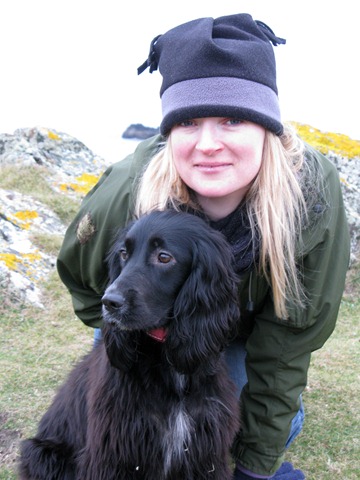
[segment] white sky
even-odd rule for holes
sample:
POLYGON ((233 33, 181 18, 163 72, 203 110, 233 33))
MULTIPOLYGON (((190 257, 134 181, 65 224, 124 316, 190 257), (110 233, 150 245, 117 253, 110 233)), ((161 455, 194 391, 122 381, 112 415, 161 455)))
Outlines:
POLYGON ((197 0, 75 0, 0 0, 0 31, 1 59, 0 94, 0 133, 13 133, 16 128, 43 126, 65 132, 81 140, 96 153, 113 162, 123 157, 120 151, 121 135, 130 122, 155 127, 159 125, 161 118, 159 92, 161 77, 158 71, 151 75, 146 71, 138 77, 136 69, 147 57, 151 39, 179 24, 196 18, 209 16, 214 17, 236 13, 247 13, 269 25, 277 35, 287 39, 287 44, 276 47, 279 96, 283 119, 303 122, 326 131, 343 133, 360 140, 359 47, 358 6, 355 0, 197 0))

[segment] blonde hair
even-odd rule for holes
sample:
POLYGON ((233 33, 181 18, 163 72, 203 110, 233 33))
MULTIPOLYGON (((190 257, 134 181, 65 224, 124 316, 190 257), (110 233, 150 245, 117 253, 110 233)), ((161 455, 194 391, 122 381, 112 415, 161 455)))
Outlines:
MULTIPOLYGON (((284 132, 280 137, 266 130, 261 168, 246 196, 245 200, 253 235, 258 232, 261 240, 259 270, 271 285, 273 294, 275 313, 279 318, 288 318, 287 298, 300 307, 305 306, 305 295, 296 262, 296 247, 301 235, 301 227, 306 217, 306 204, 302 189, 303 170, 306 166, 304 160, 304 145, 290 125, 285 125, 284 132)), ((194 202, 187 187, 177 173, 171 154, 171 133, 163 149, 153 157, 140 179, 138 187, 135 212, 138 216, 154 209, 164 210, 170 207, 178 209, 180 205, 188 205, 194 208, 199 208, 194 202)))
POLYGON ((171 142, 171 134, 166 143, 163 144, 163 148, 154 156, 146 167, 139 179, 136 198, 135 209, 135 216, 139 217, 143 214, 155 209, 164 210, 171 207, 177 210, 180 205, 192 205, 190 193, 187 187, 176 170, 172 155, 171 142))

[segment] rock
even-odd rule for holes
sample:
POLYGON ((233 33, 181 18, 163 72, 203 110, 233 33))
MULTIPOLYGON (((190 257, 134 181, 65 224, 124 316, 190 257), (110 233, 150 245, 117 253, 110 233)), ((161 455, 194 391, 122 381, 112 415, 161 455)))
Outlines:
POLYGON ((103 159, 95 154, 81 142, 73 137, 65 133, 56 132, 55 130, 41 127, 36 127, 16 130, 13 135, 5 134, 0 134, 0 165, 12 165, 16 164, 29 166, 35 164, 47 167, 49 171, 59 173, 61 177, 67 176, 71 178, 79 176, 86 172, 95 172, 95 174, 104 168, 105 163, 103 159))
POLYGON ((351 159, 329 152, 327 156, 335 165, 339 171, 339 175, 342 187, 342 191, 347 215, 351 239, 351 263, 353 264, 359 260, 360 250, 360 157, 356 157, 351 159))
POLYGON ((324 132, 309 125, 292 122, 302 139, 323 153, 337 168, 342 187, 342 191, 347 215, 351 239, 351 264, 353 265, 359 261, 360 251, 360 141, 352 139, 346 135, 330 132, 324 132))
POLYGON ((11 296, 22 302, 28 302, 41 306, 41 292, 39 286, 46 278, 55 265, 55 258, 39 250, 32 241, 32 233, 39 232, 49 234, 64 235, 65 227, 57 216, 48 208, 27 195, 0 189, 0 203, 1 207, 0 222, 1 244, 0 259, 0 285, 14 286, 16 293, 12 291, 11 296))
POLYGON ((146 127, 141 124, 131 124, 124 132, 122 135, 122 138, 127 139, 132 139, 143 140, 155 135, 159 133, 159 128, 146 127))
MULTIPOLYGON (((35 237, 41 234, 49 236, 63 236, 67 227, 50 207, 35 199, 32 195, 0 187, 0 289, 17 302, 26 302, 41 306, 41 286, 51 271, 55 268, 56 256, 41 250, 35 242, 35 237)), ((80 141, 66 134, 45 128, 17 129, 13 135, 7 134, 0 135, 0 166, 3 170, 11 168, 20 174, 25 167, 39 168, 39 174, 45 171, 47 183, 56 196, 70 197, 79 203, 82 197, 97 181, 106 167, 104 160, 92 152, 80 141)))
MULTIPOLYGON (((17 129, 13 135, 0 133, 0 168, 2 172, 0 179, 0 229, 0 298, 5 295, 16 301, 30 303, 41 307, 42 286, 51 271, 55 270, 56 252, 48 251, 39 239, 42 235, 51 239, 56 237, 59 245, 68 224, 58 216, 49 200, 57 199, 66 208, 65 201, 74 200, 77 209, 82 198, 97 181, 107 166, 104 160, 89 150, 83 143, 67 134, 46 128, 17 129), (5 180, 7 169, 20 176, 25 169, 31 167, 42 176, 50 192, 49 196, 33 191, 21 192, 21 182, 13 183, 11 188, 6 187, 5 180)), ((300 135, 309 143, 322 150, 336 166, 339 172, 351 235, 352 246, 351 251, 353 264, 359 260, 360 230, 360 143, 343 136, 321 132, 309 126, 296 124, 300 135)), ((159 131, 137 124, 130 126, 123 135, 124 138, 145 138, 159 131)))

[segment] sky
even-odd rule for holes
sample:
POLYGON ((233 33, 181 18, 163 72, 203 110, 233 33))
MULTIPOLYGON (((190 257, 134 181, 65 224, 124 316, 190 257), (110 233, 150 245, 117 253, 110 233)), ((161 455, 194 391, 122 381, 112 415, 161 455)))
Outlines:
POLYGON ((358 9, 355 0, 225 0, 133 0, 1 0, 0 5, 1 27, 0 31, 1 59, 0 92, 0 133, 13 133, 16 129, 39 126, 53 129, 74 136, 109 162, 121 160, 124 149, 123 132, 130 123, 141 123, 146 126, 157 127, 161 120, 161 104, 159 95, 161 76, 158 71, 151 74, 147 70, 138 77, 137 68, 147 57, 151 40, 157 35, 163 33, 179 24, 201 17, 216 17, 237 13, 247 13, 269 25, 277 35, 286 39, 287 43, 274 48, 277 64, 277 79, 282 119, 307 123, 320 130, 346 134, 355 139, 360 139, 360 103, 358 65, 359 52, 358 9))

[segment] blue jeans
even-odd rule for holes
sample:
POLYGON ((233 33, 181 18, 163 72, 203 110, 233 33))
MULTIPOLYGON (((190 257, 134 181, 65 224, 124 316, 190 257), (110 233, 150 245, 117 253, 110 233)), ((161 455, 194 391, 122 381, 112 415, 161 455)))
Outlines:
POLYGON ((102 332, 100 328, 95 328, 94 331, 94 346, 96 346, 100 341, 102 337, 102 332))
MULTIPOLYGON (((245 341, 241 339, 237 339, 228 346, 225 352, 226 361, 229 369, 229 373, 237 389, 237 393, 239 397, 243 387, 247 382, 247 377, 245 365, 246 352, 245 345, 245 341)), ((302 429, 304 421, 305 414, 302 400, 300 396, 300 408, 299 410, 293 419, 289 436, 286 445, 287 449, 295 439, 302 429)), ((94 332, 94 345, 97 345, 102 336, 100 329, 96 328, 94 332)))
MULTIPOLYGON (((245 346, 245 341, 241 339, 237 339, 228 346, 225 352, 226 360, 229 370, 230 377, 231 377, 237 388, 237 394, 240 396, 242 389, 247 382, 247 376, 245 366, 246 351, 245 346)), ((293 419, 289 436, 286 445, 287 449, 295 439, 302 429, 305 416, 304 408, 302 399, 300 396, 300 408, 299 410, 293 419)))

